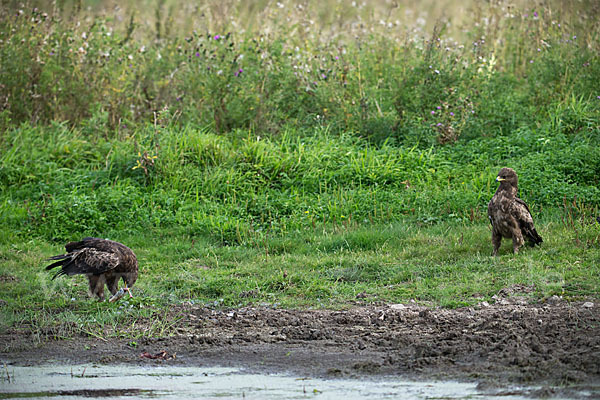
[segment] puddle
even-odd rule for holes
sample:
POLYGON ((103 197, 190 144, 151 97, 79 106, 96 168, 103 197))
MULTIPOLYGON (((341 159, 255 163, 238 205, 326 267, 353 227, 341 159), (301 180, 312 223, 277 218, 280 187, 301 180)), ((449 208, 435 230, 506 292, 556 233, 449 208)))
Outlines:
POLYGON ((531 398, 530 390, 505 389, 496 393, 480 392, 475 383, 447 382, 422 382, 404 381, 390 377, 375 379, 326 379, 297 377, 280 374, 260 374, 232 368, 219 368, 121 365, 117 366, 78 365, 74 367, 51 365, 30 367, 7 366, 2 368, 0 382, 0 399, 78 399, 101 398, 120 399, 143 398, 184 398, 255 399, 341 399, 348 400, 365 398, 374 399, 400 398, 405 399, 466 399, 495 397, 510 400, 531 398))

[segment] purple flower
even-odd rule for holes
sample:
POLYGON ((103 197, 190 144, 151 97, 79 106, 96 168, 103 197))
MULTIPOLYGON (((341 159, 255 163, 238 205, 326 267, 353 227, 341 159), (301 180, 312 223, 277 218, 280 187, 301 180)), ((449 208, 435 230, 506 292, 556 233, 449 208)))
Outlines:
POLYGON ((434 115, 435 113, 435 111, 431 111, 431 115, 434 115))
POLYGON ((242 68, 238 68, 240 69, 233 74, 237 77, 243 72, 243 69, 242 68))
POLYGON ((533 15, 536 19, 538 16, 538 15, 537 11, 534 11, 533 15))
POLYGON ((438 126, 438 127, 442 126, 442 123, 437 123, 436 126, 438 126))
POLYGON ((452 112, 449 113, 451 114, 449 115, 454 116, 454 113, 452 112))
POLYGON ((573 39, 574 41, 577 37, 575 34, 573 37, 573 39))
POLYGON ((214 36, 214 40, 218 40, 222 37, 221 36, 217 34, 217 35, 214 36))
POLYGON ((597 96, 597 99, 600 99, 600 96, 597 96))
POLYGON ((199 51, 198 53, 197 51, 195 54, 196 57, 199 57, 200 55, 199 51))
POLYGON ((54 52, 52 51, 50 51, 49 55, 52 56, 54 55, 54 52))
POLYGON ((321 74, 321 78, 324 79, 328 78, 327 77, 325 74, 321 74))
POLYGON ((339 56, 337 56, 336 55, 335 60, 339 60, 339 56))
POLYGON ((441 106, 439 106, 435 107, 439 110, 441 109, 441 106))

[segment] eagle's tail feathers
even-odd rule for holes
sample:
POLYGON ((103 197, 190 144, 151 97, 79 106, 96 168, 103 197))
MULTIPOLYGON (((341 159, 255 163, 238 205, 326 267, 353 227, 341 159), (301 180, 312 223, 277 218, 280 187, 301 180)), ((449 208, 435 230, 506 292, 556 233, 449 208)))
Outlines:
POLYGON ((56 272, 52 279, 53 280, 59 276, 68 274, 72 274, 72 271, 70 271, 75 260, 68 255, 56 256, 48 259, 56 260, 57 259, 59 260, 49 265, 44 269, 50 270, 56 267, 61 266, 60 270, 56 272))
POLYGON ((53 280, 60 276, 65 275, 66 275, 66 272, 62 269, 57 272, 56 273, 51 279, 52 280, 53 280))
POLYGON ((529 246, 533 247, 536 245, 540 245, 543 241, 542 237, 538 234, 534 227, 530 230, 525 231, 525 235, 528 241, 529 246))
POLYGON ((50 270, 65 263, 65 261, 64 259, 60 259, 62 260, 53 263, 49 265, 44 269, 49 270, 50 270))

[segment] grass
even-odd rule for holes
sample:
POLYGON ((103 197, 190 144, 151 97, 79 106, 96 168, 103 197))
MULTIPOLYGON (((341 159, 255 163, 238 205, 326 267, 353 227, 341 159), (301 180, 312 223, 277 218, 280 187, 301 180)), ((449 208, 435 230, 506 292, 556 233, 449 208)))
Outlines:
POLYGON ((295 2, 207 5, 200 9, 166 0, 150 4, 136 14, 130 4, 63 2, 50 9, 10 4, 0 12, 0 331, 26 330, 39 339, 84 334, 96 337, 162 335, 173 329, 172 305, 191 302, 211 307, 267 306, 342 308, 361 303, 414 301, 435 306, 458 307, 489 300, 504 287, 528 285, 531 302, 557 295, 573 300, 598 297, 600 226, 595 219, 600 213, 600 77, 598 9, 586 3, 568 5, 550 1, 536 6, 470 3, 473 13, 460 13, 457 5, 449 1, 445 18, 423 13, 429 4, 390 6, 386 1, 342 8, 327 1, 298 6, 295 2), (139 256, 141 272, 133 298, 112 305, 88 299, 85 278, 50 280, 42 260, 61 251, 65 242, 87 236, 108 237, 128 244, 139 256), (495 173, 506 165, 518 170, 521 197, 529 204, 544 244, 513 257, 506 242, 499 258, 492 258, 486 207, 496 188, 495 173))
POLYGON ((3 329, 18 327, 31 331, 39 340, 82 334, 104 338, 114 336, 132 338, 167 334, 176 317, 168 311, 173 305, 192 303, 215 308, 244 306, 341 308, 374 302, 403 303, 414 300, 421 304, 448 307, 468 306, 488 301, 503 288, 524 284, 533 288, 532 292, 523 294, 535 303, 556 294, 570 301, 596 298, 599 281, 596 264, 599 255, 600 229, 596 226, 579 226, 583 233, 551 220, 541 220, 537 225, 546 242, 539 248, 526 248, 517 256, 512 255, 510 244, 505 241, 499 257, 491 257, 490 232, 486 224, 440 223, 430 227, 404 221, 386 225, 336 229, 328 232, 319 229, 267 239, 261 244, 242 246, 224 246, 212 239, 191 236, 176 230, 157 230, 119 238, 134 248, 139 256, 141 277, 135 287, 135 297, 115 304, 98 302, 87 297, 87 283, 83 277, 51 281, 50 276, 43 268, 42 258, 61 251, 59 246, 38 241, 4 243, 0 249, 3 305, 2 314, 3 329))

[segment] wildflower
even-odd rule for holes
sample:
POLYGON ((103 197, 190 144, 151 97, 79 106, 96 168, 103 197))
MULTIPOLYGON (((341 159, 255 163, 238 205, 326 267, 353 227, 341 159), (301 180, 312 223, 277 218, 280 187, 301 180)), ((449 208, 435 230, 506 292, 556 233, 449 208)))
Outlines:
POLYGON ((437 74, 440 74, 440 71, 436 69, 433 71, 437 74))
POLYGON ((431 111, 431 115, 435 115, 435 111, 431 111))
POLYGON ((221 36, 217 34, 217 35, 214 36, 214 40, 220 40, 221 36))
POLYGON ((439 110, 441 109, 441 106, 439 106, 435 107, 439 110))
POLYGON ((538 16, 537 10, 536 12, 535 10, 533 14, 534 18, 537 18, 538 16))
POLYGON ((576 40, 577 36, 575 34, 572 39, 575 40, 576 40))
POLYGON ((237 77, 244 71, 242 70, 244 69, 240 68, 233 74, 237 77))
POLYGON ((450 116, 454 116, 454 113, 452 112, 450 112, 450 116))
POLYGON ((196 57, 199 57, 200 55, 199 51, 198 53, 197 51, 195 54, 196 57))
POLYGON ((441 127, 442 125, 442 123, 437 123, 436 126, 441 127))

